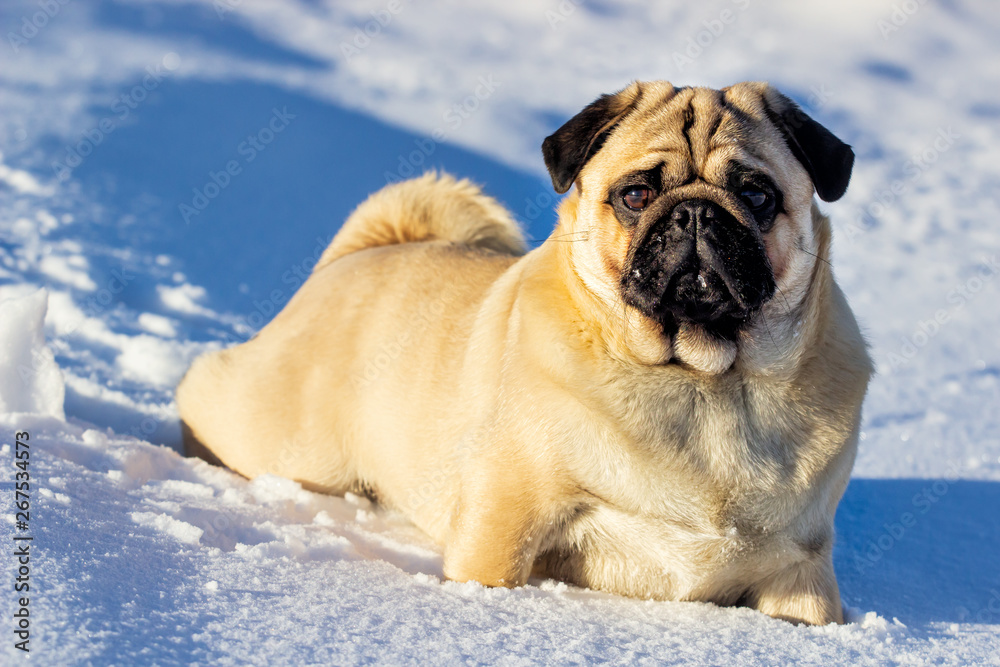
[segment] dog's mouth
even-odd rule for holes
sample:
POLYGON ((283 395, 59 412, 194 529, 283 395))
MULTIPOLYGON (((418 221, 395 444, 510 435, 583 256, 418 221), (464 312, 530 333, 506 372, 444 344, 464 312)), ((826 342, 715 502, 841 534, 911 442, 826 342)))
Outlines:
POLYGON ((673 335, 680 323, 689 322, 701 325, 709 332, 726 339, 734 339, 740 330, 775 292, 775 283, 766 252, 755 231, 742 224, 720 204, 704 199, 689 199, 678 203, 636 235, 621 281, 621 289, 625 301, 662 325, 666 335, 673 335))

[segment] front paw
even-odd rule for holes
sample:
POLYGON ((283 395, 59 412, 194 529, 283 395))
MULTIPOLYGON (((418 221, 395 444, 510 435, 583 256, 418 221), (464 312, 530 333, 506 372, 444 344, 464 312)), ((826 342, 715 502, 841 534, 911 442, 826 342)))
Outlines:
POLYGON ((824 625, 832 623, 843 624, 844 620, 839 591, 831 562, 806 561, 779 572, 755 588, 753 606, 760 611, 771 616, 797 624, 824 625))

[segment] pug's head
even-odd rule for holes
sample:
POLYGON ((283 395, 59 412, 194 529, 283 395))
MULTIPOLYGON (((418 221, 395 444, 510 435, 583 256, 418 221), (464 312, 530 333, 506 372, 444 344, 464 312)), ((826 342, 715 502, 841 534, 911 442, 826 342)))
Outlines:
POLYGON ((564 233, 573 233, 572 258, 575 270, 589 289, 610 306, 627 314, 642 357, 653 364, 676 360, 704 372, 720 372, 732 365, 740 345, 764 331, 789 326, 807 291, 818 249, 812 210, 813 192, 826 202, 841 198, 848 185, 854 157, 850 148, 799 109, 792 101, 765 83, 742 83, 723 89, 677 88, 666 82, 634 83, 618 93, 599 97, 543 142, 543 154, 555 189, 561 193, 578 186, 561 216, 564 233))

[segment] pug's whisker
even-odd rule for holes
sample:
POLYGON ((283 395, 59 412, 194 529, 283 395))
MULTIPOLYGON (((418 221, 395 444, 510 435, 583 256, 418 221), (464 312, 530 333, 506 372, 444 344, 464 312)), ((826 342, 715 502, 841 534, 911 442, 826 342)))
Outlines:
POLYGON ((802 252, 811 256, 827 264, 828 266, 832 267, 832 263, 828 260, 816 254, 802 248, 799 248, 802 252))
POLYGON ((790 316, 792 314, 792 310, 787 298, 777 285, 774 286, 776 290, 781 297, 785 304, 785 308, 786 310, 785 314, 790 316))
POLYGON ((623 298, 621 301, 622 308, 621 309, 621 318, 623 326, 623 338, 627 340, 630 332, 630 324, 628 314, 628 307, 623 298))
POLYGON ((762 310, 761 315, 761 320, 764 325, 770 339, 776 350, 781 351, 774 337, 766 320, 766 316, 762 310))
POLYGON ((613 305, 606 303, 602 300, 597 301, 599 306, 605 313, 609 320, 612 322, 620 320, 622 324, 622 335, 627 338, 629 326, 627 314, 627 305, 624 300, 620 300, 620 311, 618 305, 613 305))
POLYGON ((534 238, 525 239, 531 243, 544 243, 547 241, 570 242, 574 242, 589 241, 589 231, 581 231, 577 232, 570 232, 563 234, 555 235, 542 239, 534 238), (567 237, 578 236, 583 235, 578 238, 564 238, 567 237))

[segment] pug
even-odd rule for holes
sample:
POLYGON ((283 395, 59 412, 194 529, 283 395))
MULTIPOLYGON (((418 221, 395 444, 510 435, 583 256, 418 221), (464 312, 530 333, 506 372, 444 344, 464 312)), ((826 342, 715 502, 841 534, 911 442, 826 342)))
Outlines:
POLYGON ((553 235, 530 252, 510 214, 471 183, 432 173, 382 189, 356 208, 287 306, 249 342, 198 358, 176 391, 188 451, 246 475, 280 474, 316 491, 366 493, 402 513, 442 546, 446 578, 492 586, 520 587, 534 574, 627 596, 748 606, 794 623, 825 624, 844 621, 832 559, 834 515, 855 459, 861 408, 872 368, 858 325, 830 269, 831 227, 813 197, 834 202, 847 189, 854 157, 851 149, 767 83, 742 83, 720 90, 637 82, 591 103, 543 142, 542 153, 556 192, 565 193, 553 235))

